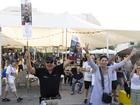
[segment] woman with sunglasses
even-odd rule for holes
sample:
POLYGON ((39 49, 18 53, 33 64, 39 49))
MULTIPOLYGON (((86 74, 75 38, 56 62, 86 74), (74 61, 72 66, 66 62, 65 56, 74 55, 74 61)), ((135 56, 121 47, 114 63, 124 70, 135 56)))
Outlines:
POLYGON ((140 105, 140 60, 136 61, 136 62, 134 66, 133 70, 130 75, 131 79, 131 101, 132 103, 130 104, 135 105, 140 105))
POLYGON ((30 54, 28 51, 29 67, 29 72, 38 77, 40 82, 40 103, 46 101, 46 99, 48 103, 48 100, 53 99, 61 99, 61 97, 59 91, 59 87, 61 76, 61 74, 65 73, 64 72, 64 68, 73 61, 71 60, 67 60, 63 63, 59 65, 55 65, 54 62, 54 58, 51 56, 47 57, 45 61, 45 68, 42 68, 32 67, 30 61, 30 54))

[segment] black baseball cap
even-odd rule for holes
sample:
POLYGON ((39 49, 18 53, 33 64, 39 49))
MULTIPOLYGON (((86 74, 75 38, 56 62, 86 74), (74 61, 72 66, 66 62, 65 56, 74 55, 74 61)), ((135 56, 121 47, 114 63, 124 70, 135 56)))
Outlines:
POLYGON ((48 62, 52 62, 53 64, 54 60, 53 56, 47 56, 46 59, 46 64, 48 62))

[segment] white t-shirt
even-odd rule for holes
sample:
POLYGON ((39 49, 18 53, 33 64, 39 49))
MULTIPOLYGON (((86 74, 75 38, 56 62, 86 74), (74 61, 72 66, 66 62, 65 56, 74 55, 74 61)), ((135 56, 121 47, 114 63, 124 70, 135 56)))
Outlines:
POLYGON ((131 79, 131 89, 140 89, 140 79, 139 75, 138 75, 135 73, 134 73, 131 79))
POLYGON ((117 74, 115 70, 113 71, 112 72, 112 81, 118 80, 117 79, 117 74))
POLYGON ((16 68, 12 67, 12 65, 10 65, 7 67, 6 74, 8 74, 8 82, 10 83, 14 83, 16 72, 16 68))
MULTIPOLYGON (((117 74, 116 70, 113 70, 112 73, 112 81, 118 80, 117 79, 117 74)), ((116 64, 114 61, 113 65, 116 64)))
POLYGON ((86 69, 84 73, 84 81, 92 81, 92 69, 90 65, 89 66, 88 61, 87 61, 83 63, 83 68, 86 69), (86 70, 90 70, 91 71, 86 71, 86 70))

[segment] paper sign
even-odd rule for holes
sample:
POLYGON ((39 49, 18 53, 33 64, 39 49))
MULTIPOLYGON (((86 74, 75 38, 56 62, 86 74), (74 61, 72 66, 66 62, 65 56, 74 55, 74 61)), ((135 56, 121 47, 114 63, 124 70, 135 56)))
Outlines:
POLYGON ((31 1, 29 0, 21 0, 21 22, 23 29, 23 36, 26 37, 31 37, 32 31, 32 12, 31 1))
POLYGON ((71 40, 70 51, 69 55, 69 59, 73 60, 77 60, 77 58, 80 59, 81 57, 82 51, 80 45, 80 41, 78 37, 76 36, 72 36, 71 40))

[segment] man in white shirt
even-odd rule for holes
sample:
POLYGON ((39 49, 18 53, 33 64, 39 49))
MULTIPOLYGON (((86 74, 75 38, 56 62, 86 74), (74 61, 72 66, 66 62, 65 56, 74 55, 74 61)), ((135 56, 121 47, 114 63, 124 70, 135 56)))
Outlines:
POLYGON ((24 99, 19 97, 18 98, 15 84, 16 72, 16 63, 14 62, 11 63, 13 64, 9 64, 8 68, 7 66, 6 75, 6 79, 7 77, 6 81, 6 85, 3 98, 2 101, 3 102, 7 102, 11 100, 7 98, 6 98, 8 94, 9 89, 12 93, 13 92, 17 99, 17 102, 19 102, 24 99))
POLYGON ((94 82, 91 81, 95 81, 94 80, 93 76, 94 78, 94 74, 93 74, 91 66, 88 64, 88 58, 87 61, 83 63, 84 79, 84 99, 85 97, 84 102, 86 105, 88 97, 89 89, 91 86, 91 84, 94 85, 94 82))

